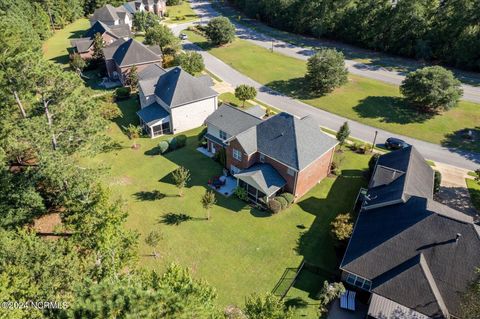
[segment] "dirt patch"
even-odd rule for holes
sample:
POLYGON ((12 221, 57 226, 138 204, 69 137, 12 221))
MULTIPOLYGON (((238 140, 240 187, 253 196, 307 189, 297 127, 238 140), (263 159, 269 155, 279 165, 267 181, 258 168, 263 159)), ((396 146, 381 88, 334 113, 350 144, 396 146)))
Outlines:
POLYGON ((110 181, 109 185, 113 185, 124 186, 133 184, 133 179, 130 177, 126 176, 123 176, 119 177, 115 177, 110 181))

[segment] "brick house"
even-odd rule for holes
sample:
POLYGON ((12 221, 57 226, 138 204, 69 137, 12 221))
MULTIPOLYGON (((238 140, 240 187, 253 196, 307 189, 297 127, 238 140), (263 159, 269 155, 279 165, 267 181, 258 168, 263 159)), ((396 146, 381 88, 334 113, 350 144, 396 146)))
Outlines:
POLYGON ((253 203, 261 203, 282 191, 291 192, 297 200, 328 175, 332 161, 337 141, 322 132, 313 119, 309 117, 299 118, 287 113, 281 113, 264 119, 258 115, 257 108, 245 111, 228 105, 224 105, 206 119, 207 129, 207 147, 213 154, 225 148, 226 158, 226 167, 233 176, 237 178, 239 186, 244 187, 253 203))
POLYGON ((87 60, 92 58, 93 52, 93 48, 94 38, 97 33, 101 35, 106 46, 121 38, 128 38, 132 36, 130 29, 127 25, 117 25, 109 26, 104 23, 100 21, 96 21, 91 27, 84 35, 84 37, 80 38, 72 39, 70 42, 73 47, 69 50, 70 56, 75 53, 80 55, 83 59, 87 60))
POLYGON ((140 0, 138 1, 132 1, 124 3, 123 7, 133 15, 134 13, 139 12, 143 12, 143 11, 155 13, 158 17, 164 17, 167 10, 166 0, 140 0))
POLYGON ((131 29, 133 20, 133 14, 125 7, 123 5, 116 8, 109 4, 95 10, 93 14, 90 18, 90 22, 92 26, 98 21, 99 21, 109 26, 126 25, 131 29))
POLYGON ((109 78, 113 80, 119 80, 124 86, 130 70, 135 65, 139 73, 148 66, 156 64, 161 64, 162 60, 162 56, 158 46, 147 46, 133 39, 129 38, 127 39, 121 38, 116 40, 104 48, 103 50, 105 58, 106 67, 109 78))

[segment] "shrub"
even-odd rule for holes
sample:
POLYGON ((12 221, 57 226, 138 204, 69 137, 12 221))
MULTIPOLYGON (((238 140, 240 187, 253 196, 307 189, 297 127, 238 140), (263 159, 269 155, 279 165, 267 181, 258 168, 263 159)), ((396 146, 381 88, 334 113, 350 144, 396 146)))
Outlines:
POLYGON ((159 144, 159 150, 160 154, 165 154, 169 149, 169 143, 166 141, 161 141, 159 144))
POLYGON ((128 87, 121 87, 116 89, 115 94, 116 99, 119 100, 127 99, 129 98, 131 93, 131 89, 128 87))
POLYGON ((206 127, 198 134, 198 136, 197 137, 199 141, 203 140, 203 139, 207 132, 208 131, 206 127))
POLYGON ((185 146, 186 146, 187 139, 186 135, 181 134, 183 135, 179 135, 176 137, 177 143, 177 148, 181 148, 185 146))
POLYGON ((279 195, 284 198, 285 198, 288 204, 288 206, 291 206, 294 202, 295 198, 293 194, 286 192, 279 195))
POLYGON ((342 241, 347 239, 351 236, 353 229, 353 223, 352 223, 350 214, 346 213, 347 214, 341 214, 337 215, 333 222, 331 222, 331 231, 334 236, 337 240, 342 241))
POLYGON ((340 168, 335 168, 331 170, 331 173, 336 176, 340 176, 342 171, 341 170, 340 168))
POLYGON ((178 147, 178 143, 176 137, 171 137, 173 138, 169 138, 167 141, 169 145, 169 150, 171 150, 172 151, 177 149, 178 147))
POLYGON ((435 170, 434 173, 434 188, 433 190, 434 194, 438 192, 440 190, 440 186, 442 178, 442 176, 440 172, 435 170))
POLYGON ((275 200, 279 202, 281 206, 281 210, 283 210, 287 209, 289 205, 287 200, 284 197, 278 196, 274 198, 276 199, 275 200))
POLYGON ((241 200, 244 201, 248 201, 248 196, 247 192, 244 188, 240 187, 237 187, 234 192, 235 196, 241 200))
POLYGON ((275 198, 274 199, 270 199, 268 203, 268 207, 270 211, 274 214, 275 214, 279 213, 282 209, 282 206, 280 202, 275 198))

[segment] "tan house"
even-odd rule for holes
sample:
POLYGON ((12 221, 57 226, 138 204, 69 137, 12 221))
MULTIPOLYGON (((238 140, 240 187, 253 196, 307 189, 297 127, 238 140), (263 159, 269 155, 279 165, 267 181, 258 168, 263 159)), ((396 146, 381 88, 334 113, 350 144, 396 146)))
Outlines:
POLYGON ((132 14, 145 11, 154 13, 160 17, 164 16, 167 10, 166 0, 140 0, 138 1, 132 1, 124 3, 123 7, 132 14))
POLYGON ((116 8, 109 4, 95 10, 93 14, 90 18, 90 22, 92 26, 98 21, 99 21, 109 26, 126 25, 131 29, 133 20, 133 14, 123 6, 120 6, 116 8))
POLYGON ((126 39, 122 38, 114 41, 103 49, 108 77, 113 80, 119 80, 124 86, 132 66, 136 66, 138 72, 140 72, 148 66, 156 64, 161 64, 162 60, 162 56, 158 46, 147 46, 133 39, 130 38, 126 39))
POLYGON ((260 204, 265 203, 265 198, 270 198, 283 191, 291 192, 297 200, 328 175, 334 155, 334 149, 337 144, 336 140, 323 133, 313 119, 309 117, 299 118, 287 113, 282 113, 263 119, 255 111, 243 110, 228 105, 224 105, 206 119, 207 129, 206 137, 209 150, 213 153, 225 148, 226 156, 226 165, 231 174, 238 179, 238 185, 245 188, 251 201, 260 204))

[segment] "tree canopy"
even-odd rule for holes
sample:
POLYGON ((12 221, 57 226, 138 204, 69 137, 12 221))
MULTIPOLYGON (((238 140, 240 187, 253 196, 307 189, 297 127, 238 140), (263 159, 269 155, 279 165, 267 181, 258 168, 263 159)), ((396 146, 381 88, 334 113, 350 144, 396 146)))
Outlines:
POLYGON ((307 72, 304 78, 307 80, 311 90, 317 94, 324 94, 332 92, 336 88, 348 82, 348 72, 345 66, 344 57, 342 53, 333 49, 321 49, 314 55, 308 59, 307 66, 307 72))
POLYGON ((184 70, 192 75, 194 75, 198 74, 203 71, 205 67, 202 55, 200 53, 192 51, 188 51, 190 52, 186 52, 179 54, 176 58, 176 63, 181 66, 183 70, 184 70))
POLYGON ((163 55, 169 54, 172 55, 176 53, 179 49, 180 44, 180 40, 175 36, 168 26, 161 24, 156 24, 156 25, 148 29, 145 35, 145 43, 151 45, 158 45, 163 55))
POLYGON ((449 65, 471 70, 480 70, 480 29, 478 25, 478 12, 480 12, 480 2, 467 0, 452 1, 428 0, 404 0, 400 1, 382 0, 292 0, 286 1, 264 0, 253 1, 239 0, 230 0, 233 4, 251 18, 260 19, 271 26, 291 32, 339 40, 371 49, 409 57, 442 62, 449 65))
POLYGON ((229 19, 225 17, 215 17, 209 21, 205 29, 205 33, 210 42, 216 45, 224 45, 229 43, 233 41, 235 37, 235 26, 231 23, 229 19))
POLYGON ((400 88, 401 93, 410 104, 422 111, 433 113, 446 110, 456 106, 463 93, 460 82, 456 79, 451 71, 439 66, 427 67, 408 73, 400 88))
POLYGON ((256 89, 254 87, 247 85, 243 84, 238 86, 235 89, 235 95, 239 100, 243 102, 243 106, 245 106, 245 101, 248 100, 254 99, 256 97, 257 93, 256 89))

